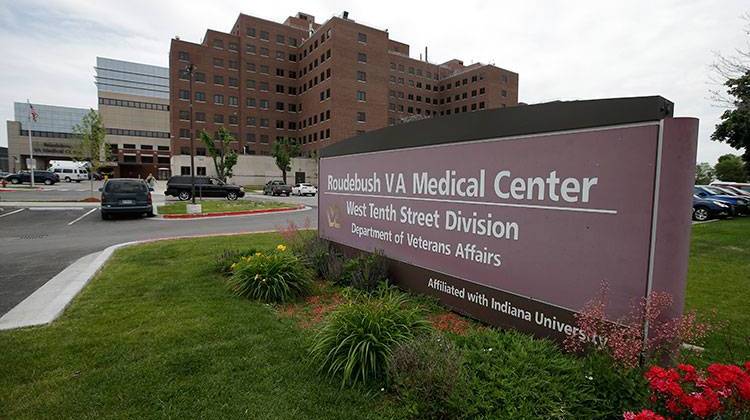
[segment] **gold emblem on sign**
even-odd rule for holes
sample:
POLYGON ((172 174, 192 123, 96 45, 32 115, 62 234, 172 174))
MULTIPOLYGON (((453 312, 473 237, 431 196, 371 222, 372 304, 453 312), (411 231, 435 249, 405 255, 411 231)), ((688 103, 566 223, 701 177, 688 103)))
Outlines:
POLYGON ((326 214, 327 214, 328 226, 332 228, 336 228, 337 229, 341 227, 339 220, 340 211, 337 206, 333 205, 328 207, 326 214))

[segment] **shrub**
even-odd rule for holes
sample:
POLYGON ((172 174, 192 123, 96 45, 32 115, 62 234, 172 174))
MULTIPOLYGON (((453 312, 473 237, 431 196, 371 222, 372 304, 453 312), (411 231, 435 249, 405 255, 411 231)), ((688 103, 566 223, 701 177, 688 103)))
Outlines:
POLYGON ((409 418, 435 419, 454 418, 459 416, 456 400, 461 397, 463 383, 463 357, 452 341, 439 334, 431 334, 418 337, 397 346, 391 356, 388 371, 388 377, 391 389, 395 391, 406 408, 409 418))
POLYGON ((291 253, 285 252, 286 248, 280 244, 276 250, 264 253, 258 252, 250 256, 243 257, 236 263, 231 266, 232 274, 229 280, 229 287, 237 295, 270 303, 283 303, 308 294, 311 286, 311 274, 298 257, 291 253))
POLYGON ((214 271, 224 274, 230 274, 232 270, 231 269, 232 264, 236 263, 243 257, 253 255, 258 251, 254 248, 249 248, 251 249, 239 250, 235 249, 225 250, 217 256, 213 263, 213 267, 214 271))
POLYGON ((614 418, 624 412, 640 408, 646 403, 648 395, 647 385, 641 369, 623 367, 609 356, 600 352, 592 352, 583 360, 585 376, 590 386, 589 408, 601 418, 614 418))
POLYGON ((342 279, 342 283, 361 290, 370 291, 377 289, 380 283, 388 279, 388 264, 386 259, 380 251, 372 253, 363 253, 345 262, 343 268, 342 279))
MULTIPOLYGON (((606 394, 618 399, 616 390, 596 394, 597 379, 586 367, 582 359, 564 353, 551 341, 535 339, 517 332, 502 332, 490 329, 470 332, 467 336, 456 336, 455 340, 465 355, 465 371, 467 379, 467 389, 460 401, 460 412, 467 418, 600 418, 604 419, 622 417, 622 411, 617 411, 602 400, 606 394)), ((610 379, 600 379, 605 382, 610 379)))
POLYGON ((396 346, 429 329, 429 325, 417 308, 407 306, 406 294, 391 291, 379 296, 365 296, 340 306, 330 314, 323 326, 316 335, 311 350, 312 359, 319 364, 319 370, 330 377, 341 377, 341 385, 371 384, 383 379, 393 350, 396 346))
POLYGON ((699 343, 713 328, 711 324, 698 321, 694 312, 688 312, 680 317, 669 319, 662 317, 663 312, 672 305, 673 299, 671 295, 665 292, 653 292, 647 297, 642 298, 633 305, 627 315, 613 322, 606 319, 607 289, 606 283, 602 288, 600 295, 587 303, 581 312, 575 315, 577 326, 585 337, 598 337, 597 344, 592 346, 581 340, 578 335, 569 335, 565 342, 565 347, 570 351, 579 352, 589 347, 608 354, 621 365, 628 368, 636 367, 643 355, 657 360, 677 355, 677 350, 682 343, 699 343), (650 327, 648 336, 644 337, 643 325, 647 321, 650 327))

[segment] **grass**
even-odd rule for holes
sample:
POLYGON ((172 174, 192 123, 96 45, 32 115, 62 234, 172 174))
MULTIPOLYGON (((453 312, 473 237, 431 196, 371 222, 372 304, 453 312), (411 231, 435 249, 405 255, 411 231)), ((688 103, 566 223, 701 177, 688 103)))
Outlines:
MULTIPOLYGON (((308 310, 314 317, 331 311, 341 299, 333 289, 325 291, 331 296, 311 296, 307 302, 276 308, 233 296, 212 263, 226 249, 274 248, 282 239, 274 233, 153 243, 120 250, 55 323, 47 327, 0 332, 0 418, 249 418, 260 419, 287 418, 399 418, 407 415, 393 398, 375 391, 341 388, 337 382, 326 380, 309 361, 309 349, 316 325, 300 325, 308 310), (282 316, 287 309, 292 316, 282 316)), ((750 288, 750 217, 693 226, 686 307, 704 314, 715 309, 727 327, 709 338, 703 361, 739 362, 749 357, 750 317, 747 300, 750 288)), ((531 382, 556 383, 576 375, 533 376, 545 366, 535 364, 540 352, 507 344, 509 350, 495 356, 509 359, 489 360, 475 345, 476 363, 472 363, 477 390, 470 405, 482 412, 504 412, 527 405, 547 391, 534 388, 531 382), (522 389, 525 400, 501 407, 500 393, 507 389, 522 389), (499 385, 483 389, 488 380, 487 374, 499 385), (521 356, 523 371, 511 368, 521 356), (522 386, 516 382, 528 376, 529 384, 522 386)), ((490 331, 499 342, 486 345, 499 348, 510 338, 490 331)), ((413 298, 429 309, 435 306, 428 298, 413 298)), ((449 323, 441 318, 433 322, 436 326, 449 323)))
POLYGON ((686 298, 686 309, 693 309, 700 315, 716 310, 716 318, 726 324, 722 329, 710 335, 706 343, 706 351, 703 357, 704 361, 735 362, 743 362, 750 359, 750 216, 737 219, 694 225, 692 231, 692 237, 686 298))
MULTIPOLYGON (((204 200, 196 202, 202 205, 202 213, 215 213, 236 211, 255 210, 279 208, 290 207, 290 204, 270 201, 262 201, 240 200, 235 201, 221 200, 204 200)), ((158 210, 159 214, 186 214, 186 207, 189 202, 175 202, 159 206, 158 210)))
POLYGON ((358 390, 341 390, 337 384, 323 379, 307 361, 307 350, 312 332, 299 329, 293 320, 279 316, 272 307, 233 296, 218 273, 214 273, 211 262, 227 245, 239 248, 271 248, 280 242, 277 234, 259 235, 163 242, 124 249, 118 252, 105 268, 75 300, 61 318, 50 326, 0 333, 0 418, 246 418, 261 419, 284 418, 365 418, 399 417, 388 399, 370 397, 358 390))

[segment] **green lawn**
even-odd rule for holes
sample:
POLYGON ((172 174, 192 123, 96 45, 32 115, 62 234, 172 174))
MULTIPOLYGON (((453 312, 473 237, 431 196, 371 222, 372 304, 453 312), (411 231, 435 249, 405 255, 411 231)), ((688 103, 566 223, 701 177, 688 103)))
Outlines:
POLYGON ((693 225, 686 303, 686 308, 696 310, 700 315, 715 310, 718 319, 726 322, 726 327, 708 337, 705 356, 705 361, 743 362, 750 359, 750 217, 693 225))
MULTIPOLYGON (((273 247, 281 240, 275 233, 162 242, 120 250, 88 287, 79 295, 59 320, 47 327, 0 332, 0 418, 193 418, 312 419, 397 418, 404 413, 391 397, 343 388, 322 378, 307 361, 311 330, 299 327, 297 318, 279 315, 274 308, 232 296, 211 266, 215 257, 228 246, 239 249, 273 247)), ((705 361, 741 361, 749 357, 750 315, 748 302, 750 281, 750 217, 694 226, 686 306, 704 313, 714 308, 729 326, 709 339, 705 361)))
POLYGON ((297 328, 295 321, 278 316, 272 308, 231 295, 211 266, 212 259, 229 244, 238 247, 273 247, 280 241, 277 235, 263 234, 228 238, 211 238, 144 245, 119 251, 106 267, 76 299, 60 319, 51 326, 0 333, 0 418, 171 418, 334 419, 395 417, 395 409, 387 400, 366 395, 360 391, 344 390, 322 379, 307 363, 308 332, 297 328))
MULTIPOLYGON (((258 201, 244 200, 240 199, 235 201, 221 200, 200 200, 196 202, 202 205, 202 213, 211 213, 237 211, 267 209, 289 207, 294 206, 290 204, 270 201, 258 201)), ((158 207, 158 214, 186 214, 186 207, 189 202, 172 202, 158 207)))

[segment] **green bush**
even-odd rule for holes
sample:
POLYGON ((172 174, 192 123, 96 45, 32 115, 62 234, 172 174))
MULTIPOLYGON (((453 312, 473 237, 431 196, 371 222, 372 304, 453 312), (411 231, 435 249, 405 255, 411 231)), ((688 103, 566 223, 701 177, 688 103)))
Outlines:
POLYGON ((315 337, 311 350, 312 360, 318 364, 321 372, 332 378, 340 377, 342 385, 371 384, 383 380, 385 375, 392 351, 399 344, 407 341, 419 334, 428 331, 430 327, 419 309, 407 306, 406 294, 390 291, 380 296, 365 296, 340 306, 332 312, 315 337))
POLYGON ((315 272, 319 278, 326 279, 337 283, 340 281, 343 271, 344 257, 332 246, 330 242, 317 236, 314 231, 298 231, 290 242, 293 252, 299 256, 311 270, 315 272))
POLYGON ((592 392, 589 407, 592 412, 592 416, 603 419, 617 417, 627 411, 638 411, 647 404, 647 400, 649 393, 648 385, 641 370, 637 368, 631 369, 623 367, 609 356, 599 352, 592 352, 583 361, 586 379, 590 382, 592 392))
POLYGON ((284 247, 280 245, 278 250, 263 253, 259 252, 249 256, 243 257, 231 267, 232 274, 229 280, 229 287, 237 295, 270 303, 283 303, 308 294, 312 284, 310 272, 298 257, 291 253, 284 251, 284 247))
POLYGON ((388 371, 389 386, 398 396, 405 408, 409 418, 430 419, 446 419, 460 417, 458 399, 463 397, 464 387, 463 356, 450 339, 440 334, 431 334, 418 337, 397 346, 391 356, 388 371))
MULTIPOLYGON (((553 342, 535 339, 517 332, 503 332, 487 329, 456 339, 466 358, 467 391, 462 399, 460 412, 467 418, 621 418, 623 412, 617 407, 628 405, 621 402, 631 397, 622 397, 617 388, 616 374, 606 370, 615 368, 605 364, 597 365, 596 374, 592 374, 595 364, 588 365, 584 360, 572 355, 564 354, 553 342), (612 388, 606 390, 596 388, 606 383, 612 388), (606 397, 617 401, 611 402, 603 401, 606 397)), ((621 392, 627 394, 631 392, 632 383, 621 382, 621 392)))
POLYGON ((242 250, 234 249, 225 250, 217 256, 213 263, 213 270, 222 274, 230 274, 232 270, 231 269, 232 264, 236 263, 243 257, 255 254, 258 251, 254 248, 242 250))
POLYGON ((361 290, 370 291, 377 289, 381 282, 387 280, 388 276, 388 264, 386 259, 380 251, 372 253, 363 253, 354 258, 348 260, 344 263, 341 283, 361 290))

